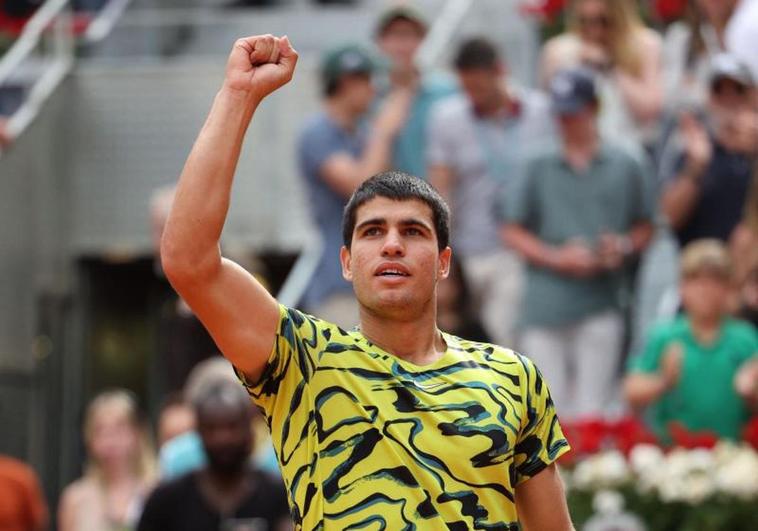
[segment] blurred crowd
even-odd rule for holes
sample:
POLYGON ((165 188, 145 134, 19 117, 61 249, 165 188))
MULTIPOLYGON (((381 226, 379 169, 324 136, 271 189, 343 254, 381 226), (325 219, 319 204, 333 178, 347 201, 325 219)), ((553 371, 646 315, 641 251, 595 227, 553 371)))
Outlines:
MULTIPOLYGON (((302 125, 296 153, 308 206, 324 248, 299 307, 347 328, 357 325, 358 309, 350 284, 341 277, 342 209, 354 189, 368 176, 392 168, 429 180, 451 205, 454 260, 450 277, 438 286, 438 321, 440 329, 474 340, 495 342, 518 350, 534 360, 546 378, 562 421, 640 414, 663 443, 669 441, 671 422, 736 441, 758 404, 758 0, 693 0, 683 3, 683 17, 652 28, 641 15, 649 3, 632 0, 574 0, 567 3, 564 29, 545 41, 534 74, 539 86, 530 88, 512 79, 501 49, 485 35, 467 37, 456 47, 448 70, 420 71, 415 60, 429 27, 426 18, 407 3, 386 9, 377 20, 371 42, 349 43, 326 52, 320 66, 322 107, 302 125), (677 287, 657 295, 650 326, 634 339, 630 326, 637 307, 640 265, 654 240, 670 232, 680 248, 677 287)), ((154 451, 135 398, 122 389, 102 393, 89 404, 82 430, 88 457, 83 476, 63 491, 57 515, 61 530, 288 529, 287 504, 266 430, 228 364, 216 356, 213 343, 181 299, 171 299, 162 315, 164 401, 154 429, 160 449, 154 451)), ((33 473, 23 464, 0 458, 0 522, 20 522, 4 529, 44 529, 49 516, 33 473)), ((172 198, 172 190, 161 190, 152 205, 157 241, 172 198)))

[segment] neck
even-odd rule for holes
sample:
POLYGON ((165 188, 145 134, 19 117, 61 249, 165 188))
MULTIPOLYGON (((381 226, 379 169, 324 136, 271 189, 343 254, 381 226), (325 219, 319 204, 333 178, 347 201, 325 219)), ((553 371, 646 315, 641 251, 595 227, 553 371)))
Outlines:
POLYGON ((591 134, 583 135, 579 134, 564 135, 563 148, 564 155, 572 167, 583 169, 587 167, 596 154, 599 148, 599 142, 596 134, 591 134))
POLYGON ((361 115, 355 113, 342 101, 336 98, 332 98, 326 101, 325 108, 328 115, 338 124, 343 128, 347 130, 353 130, 357 125, 361 115))
POLYGON ((446 349, 445 343, 437 328, 436 321, 436 312, 433 307, 429 311, 425 311, 420 318, 404 319, 389 318, 378 315, 362 305, 360 309, 361 323, 361 332, 367 339, 389 353, 410 362, 421 366, 433 363, 443 355, 446 349))
POLYGON ((204 470, 203 474, 211 485, 219 490, 225 491, 230 490, 234 490, 239 487, 241 483, 245 480, 247 470, 246 466, 243 464, 232 472, 230 472, 215 470, 213 468, 209 467, 204 470))
POLYGON ((709 343, 716 339, 719 331, 722 319, 720 315, 696 316, 690 315, 690 323, 693 334, 699 342, 709 343))
POLYGON ((514 107, 515 101, 508 88, 504 83, 499 88, 497 94, 486 108, 480 109, 480 115, 491 117, 500 115, 504 113, 511 113, 514 107))
POLYGON ((104 482, 109 485, 114 485, 127 483, 135 480, 134 475, 129 464, 120 464, 113 464, 107 467, 101 467, 101 475, 104 482))

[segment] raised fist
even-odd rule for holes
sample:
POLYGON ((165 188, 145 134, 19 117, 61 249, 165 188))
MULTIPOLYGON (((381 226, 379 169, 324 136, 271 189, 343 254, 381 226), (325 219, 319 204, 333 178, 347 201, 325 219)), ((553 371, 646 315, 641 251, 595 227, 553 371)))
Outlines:
POLYGON ((269 35, 261 35, 242 38, 236 41, 229 57, 226 70, 225 84, 227 88, 246 93, 251 97, 260 100, 291 80, 297 63, 298 55, 286 36, 280 38, 269 35))

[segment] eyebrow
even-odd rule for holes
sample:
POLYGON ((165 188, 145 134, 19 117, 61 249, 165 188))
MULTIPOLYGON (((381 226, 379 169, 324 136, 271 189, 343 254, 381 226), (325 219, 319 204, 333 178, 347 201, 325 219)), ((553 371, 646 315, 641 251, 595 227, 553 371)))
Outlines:
MULTIPOLYGON (((405 218, 399 221, 399 224, 404 227, 414 226, 421 227, 427 230, 431 231, 433 227, 424 221, 417 218, 405 218)), ((387 222, 386 218, 376 217, 364 221, 357 225, 355 230, 359 231, 364 228, 370 226, 386 226, 387 222)))

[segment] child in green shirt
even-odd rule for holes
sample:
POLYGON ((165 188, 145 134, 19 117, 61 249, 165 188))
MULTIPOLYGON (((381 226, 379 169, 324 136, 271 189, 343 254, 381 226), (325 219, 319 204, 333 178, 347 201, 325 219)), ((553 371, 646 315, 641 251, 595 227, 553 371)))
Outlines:
POLYGON ((635 408, 650 406, 652 428, 662 440, 669 441, 668 425, 672 422, 678 422, 691 431, 709 431, 723 438, 739 439, 743 427, 758 403, 758 334, 751 324, 731 318, 728 314, 731 292, 731 263, 725 246, 719 240, 698 240, 686 246, 681 257, 681 279, 680 290, 684 314, 671 322, 662 323, 652 329, 643 352, 630 360, 629 372, 624 381, 624 393, 628 402, 635 408))

